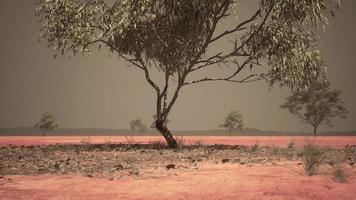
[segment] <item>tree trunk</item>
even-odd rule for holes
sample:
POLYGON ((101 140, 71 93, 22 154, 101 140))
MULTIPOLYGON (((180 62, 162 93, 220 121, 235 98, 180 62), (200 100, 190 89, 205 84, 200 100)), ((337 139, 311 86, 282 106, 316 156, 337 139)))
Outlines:
POLYGON ((317 127, 315 125, 313 132, 315 138, 317 135, 316 136, 317 132, 317 127))
POLYGON ((164 137, 167 143, 170 148, 178 148, 178 145, 176 141, 173 137, 171 133, 165 125, 163 120, 157 120, 156 123, 156 128, 164 137))

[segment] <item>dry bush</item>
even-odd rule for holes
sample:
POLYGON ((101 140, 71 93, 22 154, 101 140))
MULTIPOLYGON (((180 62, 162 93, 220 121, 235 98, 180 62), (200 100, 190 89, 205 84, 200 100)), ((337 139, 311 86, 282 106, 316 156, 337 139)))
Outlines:
POLYGON ((104 140, 104 144, 112 144, 112 142, 110 138, 105 138, 104 140))
POLYGON ((279 155, 281 150, 280 149, 278 146, 274 145, 273 144, 270 148, 271 154, 274 155, 279 155))
POLYGON ((182 147, 187 145, 187 143, 183 136, 177 136, 176 138, 175 136, 176 143, 177 141, 178 146, 182 147))
POLYGON ((344 157, 347 163, 348 164, 353 168, 356 162, 356 145, 346 145, 343 150, 344 152, 344 157))
POLYGON ((295 144, 293 140, 294 139, 291 139, 287 146, 288 149, 294 149, 295 148, 295 144))
POLYGON ((110 138, 105 138, 104 140, 103 149, 107 151, 109 151, 111 146, 112 146, 113 143, 112 142, 110 138))
POLYGON ((323 163, 325 157, 324 156, 324 152, 318 147, 310 144, 306 144, 308 145, 305 145, 302 153, 304 169, 308 176, 310 176, 314 175, 319 166, 323 163))
POLYGON ((278 147, 277 145, 273 145, 267 148, 270 155, 277 156, 280 158, 284 158, 290 160, 291 160, 296 157, 297 151, 296 152, 294 148, 286 148, 278 147))
POLYGON ((83 145, 90 145, 91 143, 91 139, 88 135, 88 137, 81 139, 80 143, 83 145))
POLYGON ((84 150, 90 151, 88 150, 90 150, 92 146, 91 145, 91 139, 88 135, 88 137, 81 139, 81 140, 80 142, 83 149, 84 150))
POLYGON ((126 143, 130 145, 131 145, 135 143, 135 141, 132 136, 125 136, 126 143))
POLYGON ((260 149, 260 145, 257 143, 256 143, 250 147, 250 151, 254 153, 258 152, 260 149))
POLYGON ((193 146, 203 146, 204 144, 202 140, 198 139, 199 140, 195 140, 193 144, 193 146))
POLYGON ((334 168, 333 175, 333 179, 337 182, 346 182, 347 175, 346 174, 343 168, 342 168, 338 165, 337 164, 334 168))

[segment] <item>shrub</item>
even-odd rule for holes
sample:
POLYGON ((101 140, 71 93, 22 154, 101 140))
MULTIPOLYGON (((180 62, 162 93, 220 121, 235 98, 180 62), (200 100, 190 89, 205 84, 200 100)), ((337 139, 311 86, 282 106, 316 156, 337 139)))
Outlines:
POLYGON ((256 152, 260 149, 260 145, 257 143, 256 143, 250 147, 251 152, 256 152))
POLYGON ((274 155, 279 155, 280 153, 280 148, 278 146, 274 145, 272 145, 271 148, 271 154, 274 155))
POLYGON ((112 142, 110 138, 106 138, 104 141, 103 148, 104 150, 109 151, 111 146, 112 146, 113 143, 112 142))
POLYGON ((91 143, 91 138, 90 137, 86 137, 86 138, 81 139, 81 141, 80 141, 82 145, 90 145, 91 143))
POLYGON ((333 175, 333 179, 337 182, 346 182, 347 175, 346 174, 344 170, 338 165, 336 165, 336 167, 334 167, 333 175))
POLYGON ((196 146, 203 146, 204 145, 203 141, 199 139, 199 140, 194 141, 193 145, 196 146))
POLYGON ((178 136, 176 137, 175 138, 175 139, 178 145, 182 147, 186 145, 187 142, 186 141, 183 136, 178 136))
POLYGON ((290 149, 294 149, 295 148, 295 144, 293 140, 293 138, 288 144, 287 148, 290 149))
POLYGON ((105 140, 104 138, 104 144, 111 145, 112 143, 111 139, 110 138, 106 138, 105 140))
POLYGON ((308 176, 310 176, 314 175, 319 166, 321 165, 324 159, 324 155, 323 151, 319 147, 308 144, 309 145, 304 146, 303 152, 302 153, 303 159, 303 163, 304 169, 308 176))
POLYGON ((81 141, 80 142, 84 150, 90 150, 91 148, 91 139, 88 135, 88 137, 81 139, 81 141))
POLYGON ((131 136, 125 136, 126 143, 130 145, 134 144, 135 142, 134 138, 131 136))

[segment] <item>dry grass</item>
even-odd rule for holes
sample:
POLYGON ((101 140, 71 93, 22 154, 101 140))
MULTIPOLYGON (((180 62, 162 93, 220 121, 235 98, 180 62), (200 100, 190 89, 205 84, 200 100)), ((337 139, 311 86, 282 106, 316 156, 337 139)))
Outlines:
POLYGON ((308 176, 310 176, 314 175, 319 167, 323 162, 325 157, 324 158, 324 154, 323 150, 316 146, 308 144, 309 145, 304 146, 304 148, 302 154, 303 163, 304 169, 308 176))
POLYGON ((182 147, 187 145, 187 142, 183 136, 176 136, 175 139, 179 147, 182 147))
POLYGON ((329 174, 332 175, 335 181, 342 182, 346 181, 347 176, 346 169, 349 169, 350 160, 356 151, 356 146, 351 146, 345 149, 328 149, 319 147, 312 145, 307 145, 303 148, 290 148, 274 146, 262 146, 257 143, 253 146, 209 145, 201 145, 201 141, 189 141, 182 136, 175 139, 183 147, 178 150, 169 149, 164 140, 153 140, 147 144, 132 144, 112 143, 110 139, 106 139, 104 143, 98 144, 92 141, 90 137, 81 139, 81 144, 30 146, 6 146, 0 147, 0 174, 34 174, 57 173, 106 174, 118 173, 124 175, 131 170, 141 170, 161 168, 171 163, 187 166, 194 170, 197 168, 191 163, 197 163, 206 161, 219 164, 223 160, 230 163, 243 165, 268 164, 272 164, 287 161, 285 160, 302 162, 306 174, 310 176, 315 174, 319 166, 323 164, 328 164, 331 166, 329 174))
POLYGON ((135 141, 133 137, 131 136, 125 136, 126 143, 132 145, 130 144, 135 144, 135 141))
POLYGON ((257 143, 256 143, 250 147, 250 151, 254 153, 257 153, 260 149, 260 145, 257 143))
POLYGON ((287 146, 288 149, 294 149, 295 147, 295 143, 293 139, 291 139, 287 146))
POLYGON ((342 183, 346 182, 347 176, 347 175, 344 169, 338 165, 337 164, 334 168, 333 175, 333 179, 337 182, 342 182, 342 183))

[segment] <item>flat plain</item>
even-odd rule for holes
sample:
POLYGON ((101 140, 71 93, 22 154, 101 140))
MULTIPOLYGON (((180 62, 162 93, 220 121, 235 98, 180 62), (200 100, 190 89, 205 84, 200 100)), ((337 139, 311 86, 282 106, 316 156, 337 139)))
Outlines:
POLYGON ((297 200, 316 199, 324 200, 345 199, 356 199, 356 170, 353 164, 356 160, 356 137, 322 136, 324 137, 250 136, 229 137, 221 136, 185 136, 176 138, 182 147, 178 149, 170 149, 166 148, 161 137, 147 136, 143 137, 137 136, 92 136, 88 137, 70 136, 66 137, 56 136, 31 136, 27 137, 17 136, 0 137, 0 199, 110 199, 150 199, 154 200, 169 199, 240 199, 244 200, 261 199, 293 199, 297 200), (323 153, 323 160, 318 168, 312 176, 308 176, 305 170, 303 151, 305 145, 317 146, 323 153), (336 174, 336 170, 341 170, 342 174, 336 174))

